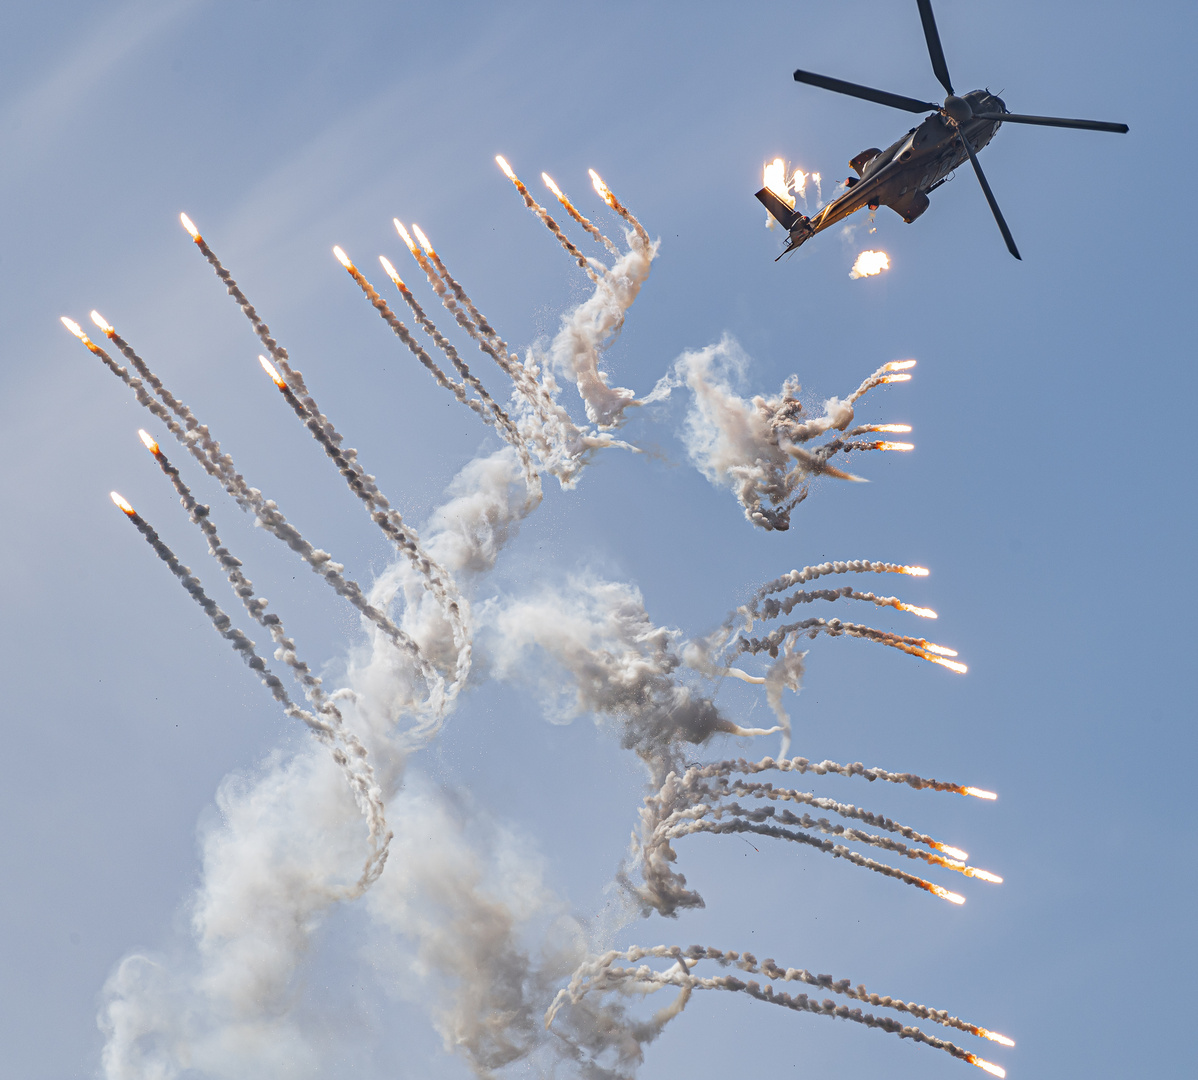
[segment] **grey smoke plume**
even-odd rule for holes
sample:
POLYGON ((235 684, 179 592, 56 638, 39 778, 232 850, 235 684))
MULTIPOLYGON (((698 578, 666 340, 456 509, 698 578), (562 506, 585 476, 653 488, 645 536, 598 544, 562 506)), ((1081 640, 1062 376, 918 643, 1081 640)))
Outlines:
POLYGON ((744 399, 732 385, 743 381, 748 358, 733 340, 726 336, 717 344, 683 355, 642 402, 662 401, 684 383, 693 393, 684 440, 692 461, 713 484, 732 488, 749 521, 765 530, 787 530, 793 509, 808 496, 810 479, 822 475, 851 480, 861 479, 828 465, 828 459, 845 445, 834 439, 823 447, 807 448, 804 444, 835 431, 845 431, 854 419, 854 403, 872 387, 911 378, 895 363, 885 364, 846 399, 828 398, 821 417, 804 418, 797 379, 789 377, 778 396, 744 399))

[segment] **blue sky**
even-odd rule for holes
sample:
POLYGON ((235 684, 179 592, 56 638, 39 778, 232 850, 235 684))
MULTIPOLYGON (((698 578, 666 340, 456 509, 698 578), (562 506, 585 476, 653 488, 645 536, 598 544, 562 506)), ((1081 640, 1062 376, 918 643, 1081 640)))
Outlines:
MULTIPOLYGON (((611 945, 717 945, 931 1004, 1016 1037, 1016 1050, 975 1048, 1019 1077, 1179 1075, 1191 1056, 1183 990, 1193 965, 1193 705, 1186 679, 1194 593, 1192 219, 1185 202, 1196 18, 1189 4, 936 5, 950 68, 958 87, 1000 90, 1011 110, 1127 121, 1129 136, 1005 127, 981 158, 1025 260, 1010 259, 973 178, 964 170, 908 227, 885 208, 874 233, 821 236, 776 266, 778 234, 753 198, 764 161, 780 156, 823 174, 825 193, 863 146, 885 146, 909 126, 905 116, 795 85, 797 66, 922 97, 937 95, 914 5, 46 4, 1 14, 3 645, 6 661, 0 1062, 30 1080, 100 1075, 105 986, 125 957, 143 953, 171 974, 162 1008, 183 1010, 197 961, 191 919, 207 850, 240 821, 228 801, 288 763, 313 760, 309 736, 276 708, 107 499, 126 494, 232 614, 215 566, 135 436, 149 418, 60 325, 98 308, 196 411, 251 480, 366 584, 392 561, 387 546, 259 370, 248 327, 177 223, 185 209, 213 244, 303 371, 323 408, 409 521, 422 528, 459 470, 500 446, 467 410, 438 389, 368 308, 329 250, 339 243, 380 287, 383 252, 416 284, 420 275, 390 225, 415 220, 512 346, 541 340, 591 288, 495 167, 501 152, 540 199, 542 168, 614 236, 619 221, 597 203, 585 171, 595 167, 662 245, 605 368, 615 383, 647 394, 679 356, 727 336, 748 356, 740 393, 776 393, 792 372, 817 411, 886 361, 915 358, 915 379, 873 392, 858 419, 913 425, 913 454, 854 455, 867 486, 820 480, 788 533, 750 526, 729 491, 707 482, 687 457, 687 396, 632 412, 620 436, 649 453, 605 450, 573 491, 547 477, 542 506, 523 521, 494 568, 471 582, 478 613, 544 594, 618 581, 638 590, 656 624, 698 637, 715 629, 760 582, 825 559, 876 559, 929 566, 927 579, 862 580, 941 613, 933 633, 971 667, 960 676, 856 639, 811 642, 802 692, 789 700, 794 753, 945 777, 999 792, 995 804, 830 778, 809 784, 817 793, 877 809, 967 849, 1003 886, 967 881, 962 908, 807 851, 700 835, 677 842, 681 867, 705 909, 613 925, 611 945), (877 279, 849 280, 858 251, 880 247, 892 268, 877 279)), ((645 772, 608 724, 545 714, 545 690, 570 691, 568 675, 535 649, 502 677, 502 640, 480 632, 473 678, 438 738, 412 757, 392 809, 406 825, 386 874, 403 881, 404 859, 474 850, 483 890, 516 907, 536 893, 527 940, 540 947, 554 918, 576 918, 595 934, 645 791, 645 772)), ((422 949, 429 913, 399 887, 332 907, 313 926, 282 998, 298 1059, 244 1058, 240 1075, 468 1076, 462 1052, 447 1052, 428 1004, 452 999, 455 982, 422 949)), ((933 1050, 728 994, 699 994, 647 1049, 638 1076, 749 1070, 783 1076, 962 1076, 969 1067, 933 1050)), ((360 662, 366 637, 352 612, 170 448, 264 597, 332 684, 360 662)), ((721 683, 715 699, 730 718, 768 724, 758 689, 721 683)), ((696 760, 776 753, 777 740, 716 737, 696 760)), ((193 1058, 178 1076, 232 1075, 243 1050, 193 1058)), ((910 618, 847 608, 839 614, 917 633, 910 618)), ((448 331, 450 320, 421 282, 422 303, 448 331)))

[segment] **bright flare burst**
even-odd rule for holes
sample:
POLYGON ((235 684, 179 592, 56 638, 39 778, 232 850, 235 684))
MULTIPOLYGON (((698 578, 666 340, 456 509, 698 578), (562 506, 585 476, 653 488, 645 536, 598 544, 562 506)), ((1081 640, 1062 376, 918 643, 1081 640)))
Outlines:
POLYGON ((339 246, 333 246, 333 252, 335 256, 344 268, 348 270, 352 269, 353 263, 339 246))
POLYGON ((1016 1046, 1015 1041, 1003 1035, 984 1028, 978 1028, 976 1033, 980 1036, 1005 1046, 1012 1047, 1016 1046))
POLYGON ((958 848, 941 843, 936 843, 933 847, 941 852, 950 857, 959 860, 963 862, 968 859, 968 853, 958 848))
POLYGON ((259 360, 262 367, 278 388, 283 389, 286 385, 285 381, 277 370, 264 355, 259 355, 259 360))
POLYGON ((157 455, 159 452, 159 447, 156 441, 143 429, 139 429, 138 433, 139 437, 147 449, 153 454, 157 455))
POLYGON ((190 235, 194 241, 198 242, 201 238, 200 234, 191 220, 186 213, 180 213, 180 220, 183 226, 190 235))
POLYGON ((966 1059, 970 1064, 974 1065, 1001 1079, 1006 1077, 1006 1071, 1001 1067, 972 1054, 967 1054, 966 1059))
POLYGON ((974 787, 964 787, 964 794, 986 800, 997 800, 997 795, 995 793, 974 787))
POLYGON ((594 169, 588 169, 594 188, 598 195, 615 210, 614 196, 610 190, 594 169))
POLYGON ((115 328, 104 319, 96 310, 91 310, 90 316, 94 324, 107 336, 111 337, 115 332, 115 328))
POLYGON ((965 902, 965 898, 942 887, 935 884, 930 884, 930 891, 935 895, 957 905, 963 905, 965 902))
POLYGON ((417 224, 413 224, 412 229, 417 239, 427 254, 431 255, 435 254, 431 242, 417 224))
POLYGON ((899 610, 909 612, 923 618, 938 619, 938 613, 932 609, 908 604, 900 602, 897 606, 899 610))
POLYGON ((780 158, 776 158, 773 162, 766 164, 764 168, 764 181, 763 186, 775 194, 793 208, 794 204, 794 199, 790 192, 786 177, 785 162, 780 158))
POLYGON ((889 268, 889 257, 885 252, 870 250, 866 250, 859 255, 854 263, 849 275, 853 279, 874 276, 889 268))
POLYGON ((416 246, 411 236, 401 222, 397 218, 393 218, 393 223, 402 238, 412 254, 416 253, 416 246))
POLYGON ((505 158, 501 155, 496 155, 495 160, 508 179, 514 182, 516 180, 516 176, 505 158))
POLYGON ((135 516, 135 512, 132 506, 121 496, 116 491, 110 491, 110 497, 115 505, 127 515, 131 517, 135 516))

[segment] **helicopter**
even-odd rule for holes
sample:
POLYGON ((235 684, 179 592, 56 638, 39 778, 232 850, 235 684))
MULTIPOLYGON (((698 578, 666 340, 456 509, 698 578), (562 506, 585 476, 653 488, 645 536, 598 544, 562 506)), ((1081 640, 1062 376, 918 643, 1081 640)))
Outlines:
POLYGON ((973 90, 958 97, 953 89, 930 0, 916 0, 934 74, 948 94, 941 105, 801 70, 794 71, 794 81, 907 111, 934 113, 884 150, 869 147, 848 163, 857 175, 847 177, 845 191, 810 217, 796 211, 786 196, 766 186, 755 196, 789 233, 788 243, 778 260, 817 234, 867 206, 873 211, 883 204, 895 210, 909 225, 929 207, 929 193, 939 187, 968 157, 1011 256, 1021 261, 1021 256, 976 155, 990 142, 1003 123, 1009 123, 1127 133, 1128 125, 1101 121, 1027 115, 1010 113, 1002 99, 988 90, 973 90))

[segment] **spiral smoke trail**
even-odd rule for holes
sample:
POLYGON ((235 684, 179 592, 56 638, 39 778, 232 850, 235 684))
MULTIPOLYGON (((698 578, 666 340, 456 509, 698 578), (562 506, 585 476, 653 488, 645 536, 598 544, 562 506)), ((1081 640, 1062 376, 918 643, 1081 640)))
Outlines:
POLYGON ((141 379, 132 376, 103 349, 91 340, 73 320, 63 317, 61 321, 76 337, 134 392, 136 400, 162 421, 176 438, 243 509, 252 511, 260 525, 298 554, 335 591, 346 599, 387 636, 401 653, 405 653, 423 677, 429 689, 428 705, 435 713, 443 709, 444 681, 423 656, 415 642, 384 613, 368 602, 357 582, 342 575, 343 566, 333 561, 328 553, 314 547, 285 518, 272 500, 265 500, 258 489, 250 487, 232 465, 229 455, 221 454, 221 465, 188 435, 162 404, 147 394, 141 379))
POLYGON ((141 429, 139 436, 175 489, 190 520, 200 529, 208 544, 210 552, 225 572, 231 587, 251 616, 270 633, 276 647, 276 656, 290 667, 312 705, 329 726, 313 728, 314 733, 333 750, 333 757, 343 772, 368 823, 371 852, 358 885, 361 892, 382 874, 392 836, 387 827, 381 790, 375 780, 365 747, 353 731, 345 727, 342 714, 324 691, 321 680, 297 654, 294 641, 287 637, 280 616, 266 612, 267 601, 256 597, 252 584, 241 569, 242 564, 222 543, 207 506, 199 504, 176 468, 148 433, 141 429), (333 736, 343 742, 350 754, 350 759, 333 745, 333 736))

